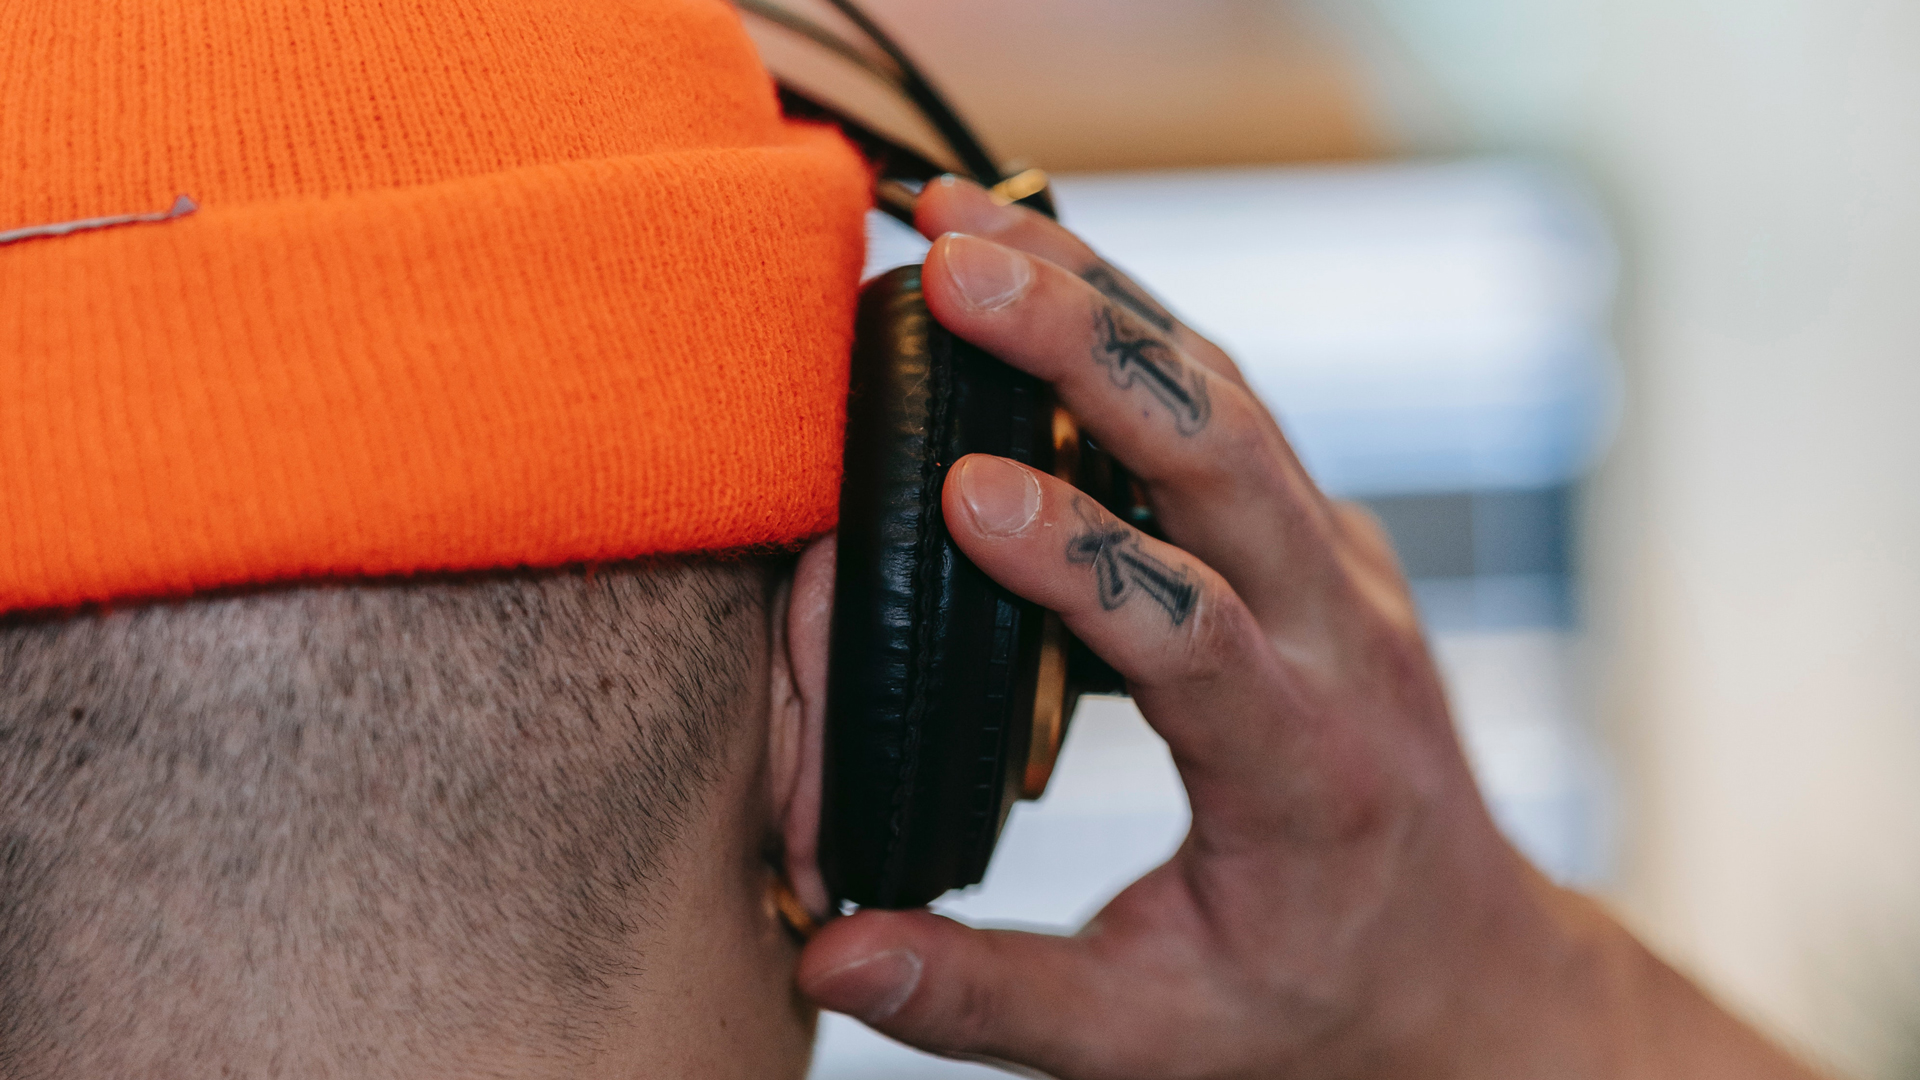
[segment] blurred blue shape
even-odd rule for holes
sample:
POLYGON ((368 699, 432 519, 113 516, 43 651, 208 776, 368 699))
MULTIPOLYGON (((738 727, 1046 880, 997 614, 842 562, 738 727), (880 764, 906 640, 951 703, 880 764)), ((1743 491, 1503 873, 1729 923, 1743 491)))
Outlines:
POLYGON ((1061 177, 1056 187, 1065 222, 1233 355, 1322 485, 1340 495, 1552 487, 1580 476, 1604 446, 1615 413, 1616 372, 1607 337, 1616 258, 1602 220, 1578 184, 1539 162, 1500 159, 1438 164, 1311 168, 1272 168, 1061 177))

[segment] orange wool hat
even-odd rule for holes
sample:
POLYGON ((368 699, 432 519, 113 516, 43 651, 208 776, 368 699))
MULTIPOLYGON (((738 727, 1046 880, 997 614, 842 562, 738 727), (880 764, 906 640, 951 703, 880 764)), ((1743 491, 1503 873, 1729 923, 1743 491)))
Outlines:
POLYGON ((0 243, 0 612, 294 579, 560 564, 794 541, 831 528, 835 514, 847 363, 869 181, 863 163, 836 133, 781 120, 772 86, 731 8, 721 0, 26 0, 0 5, 0 230, 164 210, 188 194, 199 209, 182 217, 0 243))

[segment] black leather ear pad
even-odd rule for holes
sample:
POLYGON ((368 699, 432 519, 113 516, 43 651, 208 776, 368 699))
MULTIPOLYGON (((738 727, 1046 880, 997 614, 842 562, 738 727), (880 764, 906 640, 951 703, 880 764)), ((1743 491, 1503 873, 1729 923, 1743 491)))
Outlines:
POLYGON ((1019 785, 1033 712, 1043 610, 996 585, 962 556, 949 538, 941 511, 941 488, 952 462, 970 452, 994 453, 1053 471, 1053 402, 1050 388, 951 335, 932 320, 922 299, 918 267, 907 267, 869 282, 859 307, 849 400, 828 695, 821 866, 834 899, 888 908, 920 906, 950 889, 980 882, 1019 785))

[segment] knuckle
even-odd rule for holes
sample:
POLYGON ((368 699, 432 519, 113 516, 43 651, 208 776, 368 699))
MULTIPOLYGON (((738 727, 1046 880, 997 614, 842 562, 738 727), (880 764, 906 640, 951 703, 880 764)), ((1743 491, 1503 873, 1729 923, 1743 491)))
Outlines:
POLYGON ((1291 496, 1297 494, 1296 470, 1291 467, 1292 461, 1280 452, 1269 429, 1244 402, 1233 408, 1222 436, 1224 443, 1218 456, 1219 465, 1223 472, 1241 485, 1250 485, 1255 490, 1266 494, 1279 493, 1291 496))
POLYGON ((1418 613, 1389 534, 1371 511, 1353 502, 1331 502, 1331 542, 1342 570, 1345 595, 1354 609, 1376 615, 1383 647, 1424 647, 1418 613))
POLYGON ((1342 500, 1332 503, 1336 527, 1340 537, 1355 551, 1372 562, 1390 565, 1397 565, 1391 538, 1376 515, 1366 507, 1358 503, 1342 500))
POLYGON ((1203 586, 1193 612, 1183 625, 1173 668, 1176 677, 1185 682, 1208 682, 1217 679, 1229 669, 1231 658, 1239 651, 1254 628, 1251 614, 1240 600, 1218 580, 1209 580, 1203 586))
POLYGON ((963 983, 946 1019, 947 1032, 944 1049, 955 1051, 967 1050, 987 1044, 998 1031, 1001 1011, 998 996, 989 985, 978 980, 968 980, 963 983))
POLYGON ((1206 438, 1188 443, 1185 452, 1169 459, 1153 479, 1196 490, 1213 492, 1248 491, 1268 497, 1298 498, 1297 472, 1289 453, 1282 448, 1261 407, 1243 391, 1214 376, 1212 382, 1212 416, 1206 438))

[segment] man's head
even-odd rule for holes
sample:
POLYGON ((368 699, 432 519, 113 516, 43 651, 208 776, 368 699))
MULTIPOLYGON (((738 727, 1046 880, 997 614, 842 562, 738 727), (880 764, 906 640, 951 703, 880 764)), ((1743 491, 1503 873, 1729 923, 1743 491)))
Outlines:
POLYGON ((522 1052, 578 1069, 605 1051, 609 1032, 633 1022, 631 991, 683 890, 708 885, 675 877, 735 874, 773 834, 764 761, 779 566, 764 560, 697 560, 471 580, 339 585, 249 593, 51 620, 17 620, 0 628, 0 1076, 203 1076, 220 1066, 239 1076, 391 1076, 425 1068, 496 1066, 522 1052))
POLYGON ((803 780, 819 714, 828 561, 818 554, 725 559, 715 551, 791 552, 831 527, 867 173, 836 134, 785 121, 736 15, 723 0, 321 0, 64 0, 0 6, 0 235, 23 226, 39 238, 0 244, 0 887, 0 1076, 596 1075, 595 1070, 760 1075, 799 1067, 810 1017, 791 995, 792 948, 765 907, 768 861, 792 863, 808 896, 815 789, 803 780), (143 215, 183 194, 199 204, 189 215, 106 228, 32 228, 143 215))

